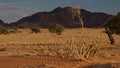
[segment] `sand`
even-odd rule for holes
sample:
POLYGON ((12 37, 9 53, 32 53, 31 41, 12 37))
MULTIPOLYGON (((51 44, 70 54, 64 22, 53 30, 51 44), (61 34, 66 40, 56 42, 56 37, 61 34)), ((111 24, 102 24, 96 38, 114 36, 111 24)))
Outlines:
POLYGON ((18 29, 23 32, 21 33, 16 33, 5 35, 0 35, 0 68, 91 68, 89 67, 98 65, 98 68, 101 64, 102 65, 109 63, 120 63, 120 36, 118 35, 113 35, 116 41, 114 45, 111 45, 108 37, 106 33, 104 33, 104 29, 91 29, 85 28, 85 33, 86 34, 82 35, 81 29, 67 29, 61 34, 63 35, 58 35, 51 33, 49 33, 47 29, 41 29, 42 33, 34 34, 36 33, 31 33, 29 29, 18 29), (64 50, 68 47, 65 45, 70 45, 67 43, 71 41, 71 38, 72 36, 75 43, 74 45, 82 45, 83 43, 83 37, 85 40, 85 46, 88 46, 92 44, 101 48, 100 49, 99 55, 98 55, 94 57, 90 57, 90 58, 83 61, 77 61, 72 58, 73 57, 68 57, 62 58, 58 56, 56 52, 59 50, 64 50))

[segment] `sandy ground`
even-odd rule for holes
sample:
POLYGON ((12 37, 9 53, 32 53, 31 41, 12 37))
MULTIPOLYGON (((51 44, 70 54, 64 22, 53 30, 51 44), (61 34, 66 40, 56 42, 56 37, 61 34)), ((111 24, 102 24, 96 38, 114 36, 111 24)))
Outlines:
MULTIPOLYGON (((0 57, 0 68, 90 68, 91 65, 96 65, 100 64, 99 65, 111 63, 119 63, 119 60, 115 59, 117 60, 111 60, 102 58, 100 61, 100 58, 90 59, 89 59, 86 61, 75 61, 68 59, 64 59, 53 57, 45 57, 41 56, 43 57, 39 56, 28 56, 26 57, 0 57)), ((94 68, 99 68, 97 67, 96 67, 94 68)), ((105 66, 104 68, 106 68, 105 66)))
POLYGON ((84 31, 84 36, 81 29, 66 29, 65 32, 62 33, 62 35, 58 35, 51 33, 49 33, 47 29, 41 29, 42 33, 35 34, 30 33, 30 30, 26 29, 21 29, 19 30, 23 32, 22 33, 18 33, 5 35, 0 35, 0 68, 90 68, 89 66, 98 64, 115 63, 120 63, 120 36, 118 35, 113 35, 116 41, 114 45, 110 45, 109 39, 107 35, 103 32, 105 30, 103 29, 89 29, 85 28, 84 31), (84 61, 76 61, 71 58, 67 57, 68 58, 61 58, 55 53, 59 50, 64 50, 68 47, 65 45, 70 45, 67 43, 71 41, 71 38, 73 38, 75 45, 82 45, 83 43, 84 40, 85 40, 84 44, 86 45, 84 46, 88 46, 92 44, 93 44, 101 48, 100 51, 99 55, 95 57, 91 57, 88 59, 84 61), (84 39, 83 41, 83 37, 84 39))

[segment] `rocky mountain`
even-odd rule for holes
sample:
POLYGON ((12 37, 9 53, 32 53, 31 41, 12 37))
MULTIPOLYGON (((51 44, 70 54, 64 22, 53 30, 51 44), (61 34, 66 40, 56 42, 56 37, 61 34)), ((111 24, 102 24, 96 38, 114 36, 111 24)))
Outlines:
POLYGON ((106 21, 112 17, 113 17, 113 15, 109 15, 104 13, 96 12, 93 13, 85 10, 83 9, 81 9, 81 16, 84 23, 84 27, 91 27, 89 28, 94 27, 102 27, 106 22, 106 21))
POLYGON ((14 27, 25 28, 31 28, 35 27, 48 28, 51 24, 56 23, 60 24, 67 28, 77 28, 82 26, 82 23, 83 21, 84 27, 90 27, 94 28, 95 27, 99 27, 103 26, 106 20, 114 16, 103 13, 96 13, 98 12, 94 13, 90 12, 83 9, 75 9, 71 7, 67 7, 63 8, 59 7, 53 10, 54 11, 46 12, 39 12, 30 16, 25 17, 21 19, 16 22, 9 24, 10 27, 14 27))

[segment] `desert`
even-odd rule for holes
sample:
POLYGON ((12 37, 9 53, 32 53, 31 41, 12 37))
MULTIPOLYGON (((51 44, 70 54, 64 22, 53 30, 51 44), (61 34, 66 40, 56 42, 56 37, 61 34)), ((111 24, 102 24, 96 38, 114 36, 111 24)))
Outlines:
POLYGON ((82 33, 82 29, 80 28, 76 28, 78 29, 65 29, 65 31, 61 34, 63 35, 57 35, 53 33, 51 33, 46 29, 41 29, 41 33, 30 33, 32 32, 28 29, 18 29, 22 32, 20 33, 16 33, 5 35, 0 35, 0 67, 5 68, 67 68, 89 68, 89 66, 98 64, 100 65, 110 63, 119 63, 120 61, 120 40, 120 36, 118 35, 113 35, 114 39, 115 37, 116 43, 113 45, 111 45, 108 37, 106 33, 104 33, 105 29, 103 28, 96 29, 90 28, 84 28, 84 36, 82 33), (69 42, 70 42, 73 37, 73 39, 74 43, 72 44, 78 46, 83 45, 83 42, 81 41, 85 41, 84 45, 86 46, 95 45, 95 46, 100 47, 98 55, 89 58, 84 60, 77 60, 71 57, 62 57, 56 53, 61 50, 64 52, 70 45, 69 42))

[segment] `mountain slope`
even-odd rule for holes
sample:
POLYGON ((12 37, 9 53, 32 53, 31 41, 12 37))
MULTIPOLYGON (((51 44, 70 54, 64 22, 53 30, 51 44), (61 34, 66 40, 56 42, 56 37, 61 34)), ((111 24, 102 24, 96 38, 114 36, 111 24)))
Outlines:
POLYGON ((0 26, 5 26, 6 25, 1 19, 0 22, 0 26))
POLYGON ((94 13, 87 11, 83 9, 81 9, 81 16, 84 22, 84 27, 102 27, 106 22, 109 18, 113 17, 114 16, 103 13, 95 12, 94 13))

